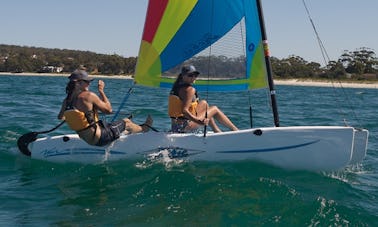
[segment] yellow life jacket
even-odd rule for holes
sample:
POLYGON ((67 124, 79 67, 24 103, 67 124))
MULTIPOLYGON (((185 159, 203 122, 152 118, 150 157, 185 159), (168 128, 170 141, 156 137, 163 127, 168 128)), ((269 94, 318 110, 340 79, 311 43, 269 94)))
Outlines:
MULTIPOLYGON (((180 98, 176 95, 169 95, 168 102, 168 115, 172 118, 180 118, 184 117, 183 111, 183 103, 180 98)), ((198 103, 198 101, 193 101, 191 104, 190 108, 189 106, 189 112, 193 114, 194 115, 196 115, 196 110, 198 103)))
POLYGON ((72 130, 76 131, 80 131, 85 129, 91 126, 95 123, 98 122, 98 118, 97 114, 94 114, 95 122, 88 122, 88 120, 84 112, 80 111, 76 109, 67 109, 69 110, 65 110, 64 113, 65 120, 68 125, 72 130))

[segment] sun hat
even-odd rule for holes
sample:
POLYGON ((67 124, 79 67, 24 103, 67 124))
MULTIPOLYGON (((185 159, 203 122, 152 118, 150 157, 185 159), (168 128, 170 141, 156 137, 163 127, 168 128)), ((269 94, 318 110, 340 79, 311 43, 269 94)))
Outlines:
POLYGON ((193 65, 186 65, 182 67, 181 72, 182 75, 193 74, 199 75, 200 74, 195 68, 193 65))
POLYGON ((93 81, 93 78, 89 77, 87 72, 83 70, 75 70, 75 71, 71 73, 71 75, 67 78, 71 81, 77 81, 81 80, 88 81, 93 81))

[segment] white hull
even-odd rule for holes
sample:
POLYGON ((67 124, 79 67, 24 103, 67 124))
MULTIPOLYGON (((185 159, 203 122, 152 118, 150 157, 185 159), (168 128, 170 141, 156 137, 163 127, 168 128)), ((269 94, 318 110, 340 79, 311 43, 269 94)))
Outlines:
POLYGON ((75 134, 42 138, 37 140, 29 145, 32 158, 55 162, 99 163, 124 159, 141 160, 145 159, 147 155, 154 154, 162 150, 168 150, 171 157, 192 161, 198 160, 209 161, 229 161, 256 160, 287 169, 298 169, 316 171, 325 171, 342 169, 348 165, 358 163, 365 157, 368 133, 367 129, 358 131, 351 127, 302 126, 304 127, 277 127, 241 130, 236 132, 208 133, 205 138, 202 134, 177 134, 161 132, 151 132, 140 134, 125 135, 110 145, 105 147, 90 146, 84 142, 75 134))

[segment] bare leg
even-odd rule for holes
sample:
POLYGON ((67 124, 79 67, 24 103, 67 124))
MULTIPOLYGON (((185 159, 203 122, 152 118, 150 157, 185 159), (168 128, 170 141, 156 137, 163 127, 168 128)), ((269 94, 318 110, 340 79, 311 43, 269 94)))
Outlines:
POLYGON ((216 106, 212 106, 208 108, 208 117, 213 117, 217 119, 220 123, 228 128, 233 131, 237 131, 238 129, 224 113, 216 106))
POLYGON ((210 108, 205 100, 201 100, 197 107, 197 112, 199 113, 200 117, 205 117, 206 110, 207 112, 207 116, 210 120, 209 124, 212 128, 214 132, 221 132, 220 128, 216 125, 214 118, 220 123, 228 128, 233 131, 237 131, 238 129, 224 113, 216 106, 210 106, 210 108))
POLYGON ((126 123, 126 130, 131 133, 146 132, 150 129, 149 128, 148 126, 152 126, 153 120, 150 115, 148 115, 144 124, 140 125, 136 124, 130 120, 131 119, 125 118, 124 120, 126 123))
MULTIPOLYGON (((197 107, 197 111, 200 115, 200 117, 205 117, 206 112, 209 107, 208 106, 207 102, 205 100, 201 100, 198 105, 197 107)), ((209 124, 213 131, 216 132, 222 132, 221 130, 216 123, 212 117, 210 117, 209 124)))
POLYGON ((144 123, 141 125, 143 133, 144 132, 150 131, 149 130, 151 127, 153 123, 153 120, 151 116, 149 114, 146 119, 145 123, 144 123))
POLYGON ((221 130, 215 122, 213 118, 212 117, 209 121, 209 124, 211 128, 212 128, 215 133, 222 132, 221 130))

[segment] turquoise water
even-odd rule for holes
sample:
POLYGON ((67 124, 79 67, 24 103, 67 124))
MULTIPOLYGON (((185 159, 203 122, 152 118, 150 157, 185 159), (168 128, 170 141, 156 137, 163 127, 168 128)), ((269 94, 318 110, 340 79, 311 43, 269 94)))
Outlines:
MULTIPOLYGON (((0 226, 177 226, 181 225, 190 226, 378 226, 378 134, 378 89, 340 89, 318 87, 277 86, 277 95, 282 126, 297 125, 342 125, 346 122, 370 130, 368 153, 362 164, 343 171, 331 173, 318 173, 302 171, 289 171, 256 162, 221 163, 209 162, 179 163, 163 163, 146 160, 141 162, 122 161, 98 165, 56 164, 29 159, 19 154, 16 145, 17 138, 26 132, 49 130, 59 123, 56 116, 63 98, 67 79, 62 77, 13 76, 0 76, 0 161, 0 226)), ((155 120, 154 125, 158 130, 168 130, 169 120, 166 115, 168 90, 136 87, 121 114, 121 118, 131 113, 135 122, 142 123, 147 114, 151 114, 155 120)), ((249 128, 248 98, 239 98, 240 93, 201 93, 201 97, 222 108, 239 128, 249 128)), ((253 92, 251 100, 253 108, 254 126, 273 126, 266 90, 253 92)), ((105 89, 116 110, 131 85, 131 80, 105 78, 105 89)), ((55 135, 71 132, 65 125, 50 134, 55 135)))

